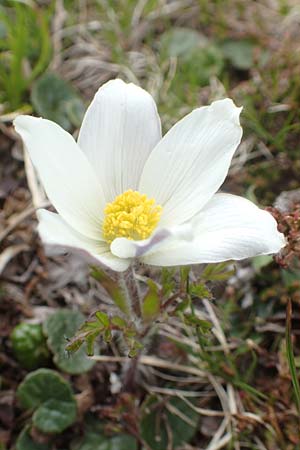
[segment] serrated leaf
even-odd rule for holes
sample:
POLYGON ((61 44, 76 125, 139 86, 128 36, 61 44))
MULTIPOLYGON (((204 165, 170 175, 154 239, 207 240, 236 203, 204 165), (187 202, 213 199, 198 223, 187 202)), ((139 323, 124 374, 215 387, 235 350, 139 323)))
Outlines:
POLYGON ((143 408, 143 416, 141 422, 141 435, 152 450, 166 450, 169 446, 169 433, 172 433, 172 447, 174 450, 185 443, 189 442, 197 431, 198 414, 192 409, 181 399, 174 397, 169 400, 169 408, 162 402, 154 396, 150 396, 144 403, 143 408))
POLYGON ((76 402, 70 385, 56 372, 50 369, 40 369, 27 375, 23 381, 19 386, 17 390, 17 396, 23 408, 27 409, 34 410, 33 421, 34 425, 40 430, 47 433, 57 433, 62 431, 74 422, 76 417, 76 402))
POLYGON ((79 327, 84 321, 84 317, 79 311, 64 310, 60 310, 48 317, 43 326, 44 333, 48 338, 48 345, 54 355, 54 361, 57 366, 58 367, 65 372, 72 374, 78 374, 86 372, 92 368, 95 363, 93 360, 87 358, 86 353, 86 346, 84 345, 75 353, 66 353, 67 342, 67 338, 73 338, 79 327))
POLYGON ((71 130, 72 126, 77 126, 81 123, 85 109, 82 101, 71 85, 53 73, 47 73, 38 78, 33 85, 31 95, 31 101, 37 113, 46 118, 54 121, 67 130, 71 130))

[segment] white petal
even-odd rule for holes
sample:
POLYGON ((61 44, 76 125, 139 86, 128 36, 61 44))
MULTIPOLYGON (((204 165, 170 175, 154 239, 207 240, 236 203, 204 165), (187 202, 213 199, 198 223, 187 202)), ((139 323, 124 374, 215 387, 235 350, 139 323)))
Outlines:
POLYGON ((139 188, 140 192, 145 193, 163 207, 163 212, 160 223, 161 226, 168 226, 182 223, 194 216, 209 200, 222 184, 227 174, 232 157, 241 140, 242 132, 239 122, 241 108, 237 108, 229 98, 212 103, 209 107, 202 107, 195 110, 180 121, 168 132, 155 148, 148 159, 141 177, 139 188))
POLYGON ((155 233, 149 238, 138 241, 134 241, 129 239, 123 238, 116 238, 111 244, 110 248, 112 253, 120 258, 137 258, 153 250, 158 247, 159 248, 162 242, 163 242, 167 239, 169 239, 172 234, 171 231, 165 228, 162 228, 155 233))
POLYGON ((56 253, 64 253, 67 251, 77 252, 86 259, 89 263, 96 264, 101 264, 106 266, 115 271, 123 271, 127 269, 131 260, 118 258, 111 254, 108 244, 102 241, 89 238, 82 235, 73 229, 57 214, 42 209, 37 211, 38 221, 39 219, 38 230, 42 240, 46 245, 53 246, 56 253))
POLYGON ((167 266, 203 263, 214 263, 233 259, 238 260, 259 255, 277 253, 285 244, 284 236, 277 231, 277 223, 271 214, 259 208, 249 201, 241 197, 227 194, 216 194, 196 217, 192 221, 195 237, 192 241, 181 239, 175 239, 167 242, 159 248, 157 252, 144 256, 143 260, 149 264, 167 266))
POLYGON ((101 236, 101 223, 105 204, 104 197, 101 187, 87 159, 74 140, 73 137, 56 124, 48 120, 26 116, 18 116, 14 122, 16 130, 21 136, 40 177, 49 198, 57 210, 66 221, 75 229, 87 236, 94 238, 101 236))
POLYGON ((78 140, 79 145, 86 154, 102 185, 107 203, 111 202, 116 196, 129 189, 136 190, 143 167, 148 156, 156 144, 161 138, 161 126, 155 103, 150 94, 134 84, 127 84, 118 79, 108 82, 99 89, 87 111, 83 121, 78 140))
POLYGON ((126 238, 117 238, 112 242, 111 247, 111 252, 120 258, 137 258, 142 256, 156 251, 164 244, 170 240, 177 239, 182 239, 189 240, 193 238, 193 230, 191 225, 192 224, 188 223, 177 227, 169 228, 162 228, 157 230, 150 238, 143 240, 136 241, 130 240, 126 238))

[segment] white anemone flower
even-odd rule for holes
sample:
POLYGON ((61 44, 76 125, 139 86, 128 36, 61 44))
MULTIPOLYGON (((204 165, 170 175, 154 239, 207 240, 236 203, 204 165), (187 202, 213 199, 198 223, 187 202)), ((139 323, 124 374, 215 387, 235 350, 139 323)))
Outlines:
POLYGON ((241 108, 236 107, 231 99, 215 101, 209 106, 197 108, 181 120, 162 137, 160 121, 155 103, 151 95, 138 86, 117 79, 108 82, 99 89, 87 110, 80 131, 77 144, 73 137, 52 121, 23 115, 18 116, 14 123, 16 130, 21 136, 47 193, 58 214, 42 209, 38 210, 38 231, 44 243, 57 246, 63 251, 78 251, 88 257, 91 262, 105 266, 116 271, 125 271, 136 258, 146 264, 158 266, 176 266, 203 263, 215 263, 227 260, 239 260, 257 255, 276 253, 286 244, 283 235, 277 231, 277 224, 272 216, 249 201, 238 196, 217 192, 226 177, 233 155, 241 140, 242 132, 239 120, 241 108))

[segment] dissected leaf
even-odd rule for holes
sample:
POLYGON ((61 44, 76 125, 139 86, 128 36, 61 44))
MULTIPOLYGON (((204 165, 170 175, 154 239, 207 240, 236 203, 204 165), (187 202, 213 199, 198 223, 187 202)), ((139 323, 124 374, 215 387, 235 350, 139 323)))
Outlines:
POLYGON ((201 277, 203 280, 210 281, 223 281, 228 279, 235 274, 235 269, 232 269, 232 262, 228 261, 216 264, 207 264, 206 268, 202 271, 201 277))
POLYGON ((48 317, 44 324, 44 332, 48 338, 48 344, 54 355, 54 362, 60 369, 68 373, 74 374, 78 374, 86 372, 92 368, 95 363, 93 360, 87 358, 85 348, 85 344, 81 346, 82 342, 80 341, 77 346, 78 350, 74 353, 66 353, 67 339, 73 337, 82 323, 84 322, 84 317, 79 311, 64 310, 60 310, 48 317))
POLYGON ((109 327, 110 322, 107 314, 100 311, 97 311, 95 314, 95 315, 98 320, 105 328, 109 327))

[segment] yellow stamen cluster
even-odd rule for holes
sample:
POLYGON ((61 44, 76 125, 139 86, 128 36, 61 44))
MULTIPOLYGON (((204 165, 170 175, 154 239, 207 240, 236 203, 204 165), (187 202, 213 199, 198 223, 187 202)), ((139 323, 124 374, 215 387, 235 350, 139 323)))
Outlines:
POLYGON ((110 244, 116 237, 124 237, 133 240, 140 240, 148 238, 150 236, 157 225, 160 219, 162 208, 160 205, 155 205, 155 199, 150 199, 145 195, 133 190, 129 190, 115 198, 113 202, 107 204, 104 211, 105 212, 105 216, 103 224, 103 237, 110 244))

